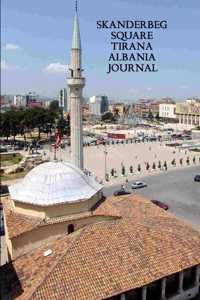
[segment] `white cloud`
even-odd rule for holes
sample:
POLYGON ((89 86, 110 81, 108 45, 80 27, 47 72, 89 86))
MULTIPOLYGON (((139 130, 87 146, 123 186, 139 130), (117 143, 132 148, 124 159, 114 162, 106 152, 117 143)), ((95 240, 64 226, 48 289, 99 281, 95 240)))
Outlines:
POLYGON ((20 49, 20 48, 17 44, 7 43, 5 47, 6 50, 14 51, 20 49))
POLYGON ((8 66, 7 65, 5 60, 1 60, 1 70, 6 70, 8 66))
POLYGON ((1 70, 11 70, 22 69, 18 66, 8 64, 5 60, 1 60, 1 70))
POLYGON ((65 73, 68 71, 68 65, 66 65, 62 64, 58 62, 56 63, 52 63, 46 66, 44 70, 45 71, 52 74, 65 73))

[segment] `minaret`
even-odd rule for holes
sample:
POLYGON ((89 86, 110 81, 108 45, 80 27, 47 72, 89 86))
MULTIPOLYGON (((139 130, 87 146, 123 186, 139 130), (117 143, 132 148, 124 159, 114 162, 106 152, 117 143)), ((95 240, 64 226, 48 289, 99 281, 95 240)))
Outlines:
POLYGON ((71 122, 71 162, 76 166, 81 169, 83 169, 83 139, 82 116, 82 91, 85 84, 85 78, 82 77, 81 54, 81 44, 79 24, 78 18, 77 5, 77 0, 75 3, 75 12, 74 21, 73 36, 71 54, 71 62, 69 70, 70 70, 70 78, 68 78, 69 96, 70 100, 71 122))

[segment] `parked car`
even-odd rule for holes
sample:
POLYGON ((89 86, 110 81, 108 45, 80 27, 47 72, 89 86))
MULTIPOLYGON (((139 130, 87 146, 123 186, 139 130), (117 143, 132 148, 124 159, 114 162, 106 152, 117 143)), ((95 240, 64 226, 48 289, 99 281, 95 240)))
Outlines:
POLYGON ((2 146, 0 148, 0 153, 7 152, 8 151, 6 147, 2 146))
POLYGON ((124 189, 120 189, 120 190, 115 191, 113 195, 116 196, 127 195, 132 194, 124 189))
POLYGON ((9 186, 5 185, 0 184, 0 195, 9 193, 8 188, 8 187, 9 186))
POLYGON ((147 187, 147 184, 144 182, 137 181, 135 182, 131 185, 132 189, 137 189, 145 187, 147 187))
POLYGON ((200 174, 197 174, 194 178, 195 183, 196 182, 200 182, 200 174))
POLYGON ((158 200, 151 200, 152 203, 156 205, 165 210, 168 210, 169 209, 168 205, 167 205, 164 203, 158 200))

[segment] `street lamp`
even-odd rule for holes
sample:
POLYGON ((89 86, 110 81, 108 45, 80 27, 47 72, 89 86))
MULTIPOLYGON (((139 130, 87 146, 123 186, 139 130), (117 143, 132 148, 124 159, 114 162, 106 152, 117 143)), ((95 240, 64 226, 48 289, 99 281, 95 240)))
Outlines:
POLYGON ((104 151, 105 159, 104 164, 105 162, 105 169, 104 167, 105 173, 105 181, 107 181, 107 153, 108 155, 106 144, 104 144, 104 151))

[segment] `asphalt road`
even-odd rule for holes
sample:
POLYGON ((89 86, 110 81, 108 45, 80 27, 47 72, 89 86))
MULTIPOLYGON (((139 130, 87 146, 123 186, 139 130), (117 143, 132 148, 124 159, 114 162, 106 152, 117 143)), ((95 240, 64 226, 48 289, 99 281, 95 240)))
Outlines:
MULTIPOLYGON (((146 182, 148 186, 144 188, 136 190, 131 190, 131 181, 127 185, 127 190, 131 191, 136 194, 140 194, 150 199, 154 199, 159 200, 169 205, 169 211, 173 213, 180 218, 181 218, 190 223, 199 229, 200 229, 200 182, 194 182, 194 176, 199 173, 200 175, 200 166, 196 167, 193 167, 171 171, 152 176, 144 177, 139 180, 146 182)), ((120 188, 120 184, 116 186, 113 186, 104 188, 104 194, 107 196, 112 195, 114 191, 120 188)))

